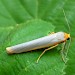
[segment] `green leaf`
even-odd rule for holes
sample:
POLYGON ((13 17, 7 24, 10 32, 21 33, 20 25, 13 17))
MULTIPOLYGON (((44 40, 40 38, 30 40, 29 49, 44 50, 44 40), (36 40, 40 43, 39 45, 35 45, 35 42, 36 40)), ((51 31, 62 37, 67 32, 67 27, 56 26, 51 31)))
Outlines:
POLYGON ((75 57, 74 45, 75 39, 74 41, 75 35, 74 36, 75 29, 75 25, 74 27, 75 21, 75 1, 73 0, 0 0, 0 35, 0 75, 24 75, 22 74, 27 75, 65 75, 63 74, 70 75, 74 75, 75 73, 74 69, 75 69, 74 59, 75 57), (67 58, 69 59, 66 64, 62 61, 61 56, 59 50, 61 50, 60 44, 58 47, 57 47, 51 50, 46 52, 40 59, 38 65, 36 62, 37 59, 44 49, 37 50, 29 52, 18 54, 8 55, 6 52, 6 47, 14 45, 28 41, 42 37, 47 35, 52 32, 57 31, 55 32, 63 31, 67 33, 69 33, 69 29, 67 24, 65 18, 63 11, 63 9, 64 9, 67 19, 70 25, 70 31, 71 37, 72 39, 71 44, 69 49, 67 58), (55 27, 55 31, 54 29, 55 27))

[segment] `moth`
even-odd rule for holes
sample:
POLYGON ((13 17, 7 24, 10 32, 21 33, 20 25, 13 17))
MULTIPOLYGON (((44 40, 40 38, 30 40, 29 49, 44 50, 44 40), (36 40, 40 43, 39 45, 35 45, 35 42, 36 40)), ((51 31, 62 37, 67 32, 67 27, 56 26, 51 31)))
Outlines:
MULTIPOLYGON (((46 36, 33 40, 20 44, 14 46, 8 47, 7 46, 6 50, 8 54, 19 53, 30 51, 42 48, 50 47, 46 49, 42 52, 42 53, 37 60, 37 62, 38 62, 41 56, 47 51, 51 49, 56 47, 57 46, 59 45, 57 44, 64 43, 65 46, 66 41, 70 39, 70 37, 71 39, 70 34, 63 32, 58 32, 56 33, 51 33, 50 35, 46 36)), ((66 18, 65 16, 65 18, 68 25, 68 22, 66 18)), ((64 11, 63 9, 64 17, 65 15, 64 11)), ((61 50, 63 51, 63 49, 61 50)), ((62 53, 63 53, 64 52, 62 52, 62 53)), ((62 56, 62 58, 63 58, 63 57, 62 56)))

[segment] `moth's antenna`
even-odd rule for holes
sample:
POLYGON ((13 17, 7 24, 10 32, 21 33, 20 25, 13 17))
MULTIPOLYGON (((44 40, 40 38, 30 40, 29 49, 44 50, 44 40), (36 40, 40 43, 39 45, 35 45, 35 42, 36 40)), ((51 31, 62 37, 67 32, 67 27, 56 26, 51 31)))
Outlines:
POLYGON ((70 32, 70 26, 67 18, 65 12, 63 8, 62 7, 63 11, 63 15, 64 13, 65 20, 69 29, 69 34, 70 32))
MULTIPOLYGON (((62 8, 65 19, 66 22, 69 30, 69 35, 70 33, 71 29, 70 31, 70 26, 67 18, 65 12, 63 8, 62 8)), ((66 55, 65 58, 67 56, 68 50, 70 46, 71 40, 71 36, 70 39, 67 50, 66 51, 66 55)))

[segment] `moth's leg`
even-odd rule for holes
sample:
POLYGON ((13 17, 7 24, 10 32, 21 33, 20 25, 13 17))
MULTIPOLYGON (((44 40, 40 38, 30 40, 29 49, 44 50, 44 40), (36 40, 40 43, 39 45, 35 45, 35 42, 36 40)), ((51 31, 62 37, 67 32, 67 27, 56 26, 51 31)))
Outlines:
POLYGON ((62 60, 66 63, 65 57, 66 59, 65 55, 65 51, 66 41, 62 44, 61 57, 62 55, 62 60))
POLYGON ((38 56, 37 62, 37 64, 39 60, 43 54, 47 51, 56 47, 57 46, 59 45, 57 44, 44 50, 39 57, 38 56))
POLYGON ((50 35, 55 33, 56 32, 52 32, 47 35, 50 35))

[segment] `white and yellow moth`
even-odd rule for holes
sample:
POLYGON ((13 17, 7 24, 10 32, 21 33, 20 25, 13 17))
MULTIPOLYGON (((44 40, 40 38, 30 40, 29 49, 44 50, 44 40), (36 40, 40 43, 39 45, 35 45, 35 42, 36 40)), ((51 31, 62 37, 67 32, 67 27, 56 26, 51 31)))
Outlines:
MULTIPOLYGON (((64 42, 65 43, 69 38, 70 40, 70 34, 63 32, 56 32, 58 33, 54 33, 50 35, 36 39, 31 41, 20 44, 14 46, 8 47, 7 46, 6 50, 8 54, 19 53, 25 52, 38 49, 42 48, 51 47, 49 48, 44 50, 40 56, 39 57, 37 61, 38 62, 40 58, 46 51, 51 49, 55 47, 59 44, 64 42)), ((66 19, 68 26, 69 26, 68 22, 66 18, 66 17, 64 18, 66 19)), ((65 17, 65 14, 63 10, 64 15, 65 17)))
POLYGON ((13 46, 9 47, 6 48, 8 54, 19 53, 25 52, 38 49, 43 48, 47 48, 45 47, 53 46, 48 49, 45 49, 44 51, 40 56, 37 61, 37 63, 40 58, 45 52, 46 51, 51 49, 55 47, 59 44, 63 42, 64 42, 70 38, 70 34, 69 34, 62 32, 56 32, 58 33, 54 33, 50 35, 40 38, 27 42, 13 46))
POLYGON ((16 53, 20 53, 29 51, 33 50, 47 47, 56 45, 62 42, 64 42, 68 39, 70 38, 70 34, 69 34, 62 32, 58 32, 53 34, 40 38, 27 42, 13 46, 9 47, 6 48, 7 52, 7 53, 11 54, 16 53))

